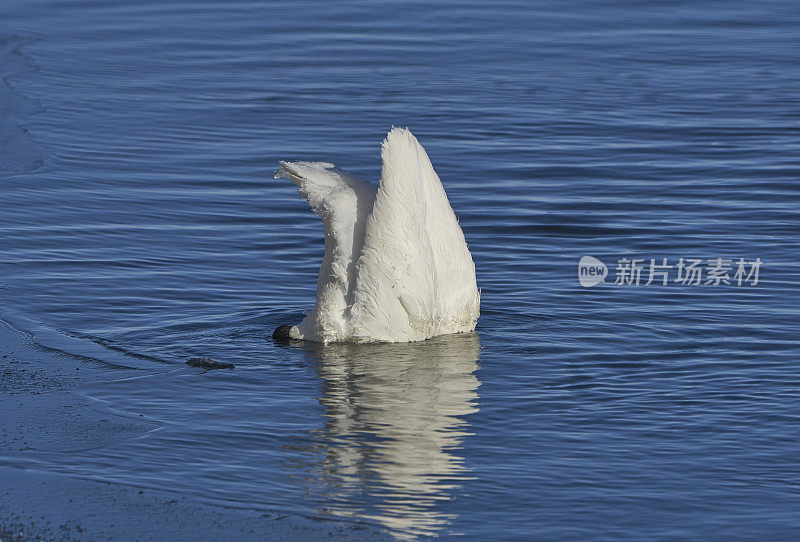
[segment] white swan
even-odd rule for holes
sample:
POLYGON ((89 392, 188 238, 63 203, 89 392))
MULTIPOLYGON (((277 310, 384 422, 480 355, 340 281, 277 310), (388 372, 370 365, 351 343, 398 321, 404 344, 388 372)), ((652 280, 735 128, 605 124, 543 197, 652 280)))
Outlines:
POLYGON ((299 193, 324 222, 325 252, 318 278, 316 305, 298 326, 279 326, 273 337, 311 340, 319 342, 401 342, 418 341, 445 334, 474 331, 479 314, 480 294, 476 284, 475 267, 463 234, 441 183, 424 149, 408 129, 392 128, 381 146, 382 168, 379 187, 323 162, 281 162, 275 176, 289 179, 299 187, 299 193))

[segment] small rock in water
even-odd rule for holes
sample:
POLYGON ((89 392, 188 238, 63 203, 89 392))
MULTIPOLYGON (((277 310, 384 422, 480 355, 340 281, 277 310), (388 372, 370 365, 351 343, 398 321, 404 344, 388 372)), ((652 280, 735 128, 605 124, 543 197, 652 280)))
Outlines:
POLYGON ((208 357, 194 357, 189 359, 185 364, 195 367, 203 368, 208 370, 213 369, 230 369, 234 368, 234 363, 230 362, 221 362, 215 361, 208 357))

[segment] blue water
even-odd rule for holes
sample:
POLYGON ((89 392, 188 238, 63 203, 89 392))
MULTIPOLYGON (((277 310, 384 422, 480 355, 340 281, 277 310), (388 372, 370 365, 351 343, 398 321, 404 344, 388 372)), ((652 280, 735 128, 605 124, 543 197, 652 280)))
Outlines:
POLYGON ((131 485, 175 490, 208 502, 369 523, 399 538, 464 534, 468 539, 607 540, 680 539, 795 539, 800 528, 800 309, 800 128, 800 14, 795 1, 702 1, 658 3, 636 1, 395 3, 2 0, 0 15, 0 317, 30 322, 117 356, 122 352, 153 365, 140 377, 91 386, 84 393, 158 428, 137 438, 77 453, 32 452, 21 458, 32 467, 131 485), (311 306, 322 249, 322 226, 288 182, 271 179, 279 159, 325 160, 372 180, 379 176, 378 143, 391 125, 408 126, 426 147, 451 199, 475 259, 483 303, 477 333, 406 345, 281 346, 268 338, 275 325, 298 322, 311 306), (762 259, 758 284, 684 285, 614 285, 616 263, 624 257, 645 259, 762 259), (607 282, 587 289, 579 285, 577 263, 584 254, 598 257, 611 269, 607 282), (236 362, 236 370, 199 373, 183 364, 193 354, 236 362))

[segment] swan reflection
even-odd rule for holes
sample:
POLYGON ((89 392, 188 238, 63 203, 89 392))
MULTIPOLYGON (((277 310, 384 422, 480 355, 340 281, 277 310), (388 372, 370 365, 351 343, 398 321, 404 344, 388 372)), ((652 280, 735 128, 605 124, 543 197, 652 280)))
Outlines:
POLYGON ((463 416, 476 412, 480 381, 475 375, 480 348, 477 334, 470 333, 438 337, 423 342, 396 344, 304 344, 300 346, 320 377, 323 392, 319 400, 324 408, 325 422, 323 430, 311 434, 315 470, 320 472, 326 513, 341 516, 360 517, 380 523, 398 537, 434 534, 455 517, 437 509, 437 502, 451 498, 453 491, 470 474, 460 453, 469 425, 463 416))

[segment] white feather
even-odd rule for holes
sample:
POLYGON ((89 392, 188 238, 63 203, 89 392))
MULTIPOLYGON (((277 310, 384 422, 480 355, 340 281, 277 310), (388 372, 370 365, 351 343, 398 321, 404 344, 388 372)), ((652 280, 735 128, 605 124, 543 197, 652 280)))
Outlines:
POLYGON ((324 162, 282 162, 275 176, 288 178, 298 185, 300 194, 323 220, 325 235, 325 254, 318 278, 316 306, 292 332, 293 337, 322 342, 400 342, 417 341, 444 334, 473 331, 479 315, 479 298, 474 265, 463 234, 441 183, 424 149, 408 129, 393 128, 381 145, 382 170, 379 188, 324 162))

